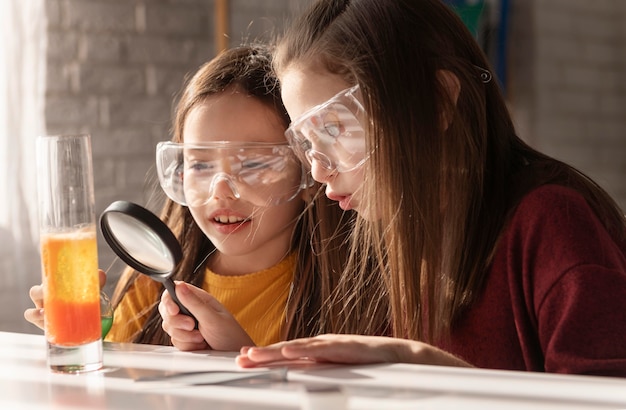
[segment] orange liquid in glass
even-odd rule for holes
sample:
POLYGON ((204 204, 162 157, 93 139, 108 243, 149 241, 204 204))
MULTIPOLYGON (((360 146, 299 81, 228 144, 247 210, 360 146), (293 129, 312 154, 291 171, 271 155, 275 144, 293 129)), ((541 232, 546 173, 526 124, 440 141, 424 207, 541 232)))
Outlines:
POLYGON ((48 342, 62 346, 71 346, 84 344, 98 340, 101 336, 99 282, 97 262, 97 247, 95 230, 86 232, 54 234, 44 234, 41 238, 44 292, 45 331, 48 342))

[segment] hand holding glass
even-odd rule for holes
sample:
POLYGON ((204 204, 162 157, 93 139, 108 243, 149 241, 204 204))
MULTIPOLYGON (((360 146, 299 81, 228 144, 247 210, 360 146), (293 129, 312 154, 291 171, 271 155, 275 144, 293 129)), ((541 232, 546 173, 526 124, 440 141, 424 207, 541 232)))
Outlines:
POLYGON ((91 157, 91 143, 89 135, 69 135, 65 136, 42 136, 37 139, 38 190, 39 202, 41 254, 44 295, 44 309, 45 332, 48 345, 48 364, 52 370, 62 372, 80 372, 100 369, 102 365, 100 302, 92 164, 91 157))

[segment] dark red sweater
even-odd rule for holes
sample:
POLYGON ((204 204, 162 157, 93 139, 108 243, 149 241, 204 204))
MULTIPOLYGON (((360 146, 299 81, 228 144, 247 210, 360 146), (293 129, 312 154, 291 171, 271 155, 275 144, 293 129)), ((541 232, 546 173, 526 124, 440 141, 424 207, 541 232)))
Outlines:
POLYGON ((451 342, 440 346, 476 366, 487 368, 617 376, 626 376, 626 248, 614 242, 580 194, 561 186, 547 185, 533 191, 522 199, 499 243, 482 295, 465 313, 452 330, 451 342))

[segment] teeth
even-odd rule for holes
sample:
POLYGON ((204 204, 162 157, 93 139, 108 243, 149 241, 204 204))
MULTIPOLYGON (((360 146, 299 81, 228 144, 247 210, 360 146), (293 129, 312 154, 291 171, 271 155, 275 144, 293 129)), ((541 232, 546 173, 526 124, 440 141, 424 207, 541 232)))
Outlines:
POLYGON ((246 219, 244 218, 233 216, 219 215, 214 218, 215 221, 218 222, 226 224, 227 223, 237 223, 242 222, 246 219))

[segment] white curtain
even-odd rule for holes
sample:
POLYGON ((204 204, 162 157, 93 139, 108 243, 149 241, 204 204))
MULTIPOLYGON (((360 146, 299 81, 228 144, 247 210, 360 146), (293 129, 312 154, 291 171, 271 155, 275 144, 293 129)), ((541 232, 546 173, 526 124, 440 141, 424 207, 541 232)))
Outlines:
POLYGON ((45 0, 0 0, 0 203, 0 331, 38 331, 31 325, 26 323, 23 317, 23 310, 31 304, 28 295, 28 288, 41 281, 38 248, 38 230, 34 144, 36 136, 45 133, 44 104, 46 62, 46 33, 45 0))

